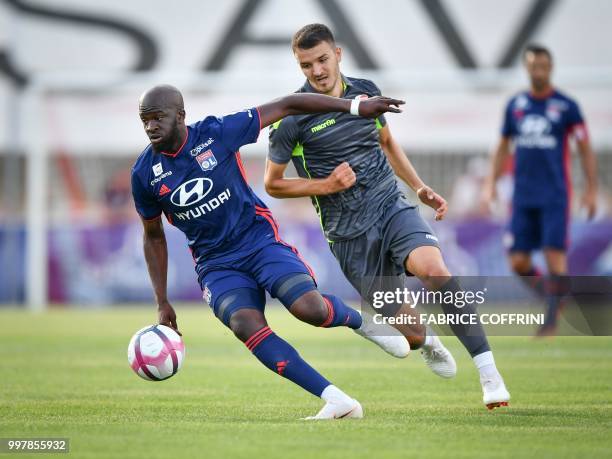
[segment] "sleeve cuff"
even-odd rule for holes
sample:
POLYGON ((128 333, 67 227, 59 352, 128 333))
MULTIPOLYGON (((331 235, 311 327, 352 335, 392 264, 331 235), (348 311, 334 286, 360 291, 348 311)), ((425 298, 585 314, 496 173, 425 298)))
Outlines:
POLYGON ((138 211, 139 216, 145 221, 152 221, 156 220, 160 218, 162 214, 161 211, 157 216, 151 217, 147 217, 143 215, 139 212, 138 211))
POLYGON ((281 158, 270 155, 268 155, 268 159, 273 162, 277 164, 285 164, 289 163, 290 159, 291 158, 281 158))

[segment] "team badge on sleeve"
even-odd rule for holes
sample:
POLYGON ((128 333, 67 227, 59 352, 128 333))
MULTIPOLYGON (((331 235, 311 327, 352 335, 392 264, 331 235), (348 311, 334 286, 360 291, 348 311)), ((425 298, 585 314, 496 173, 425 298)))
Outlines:
POLYGON ((575 125, 573 129, 573 133, 576 139, 582 141, 586 140, 588 138, 588 134, 585 125, 581 123, 582 124, 575 125))
POLYGON ((210 171, 214 169, 218 163, 212 151, 210 149, 202 153, 195 157, 203 171, 210 171))

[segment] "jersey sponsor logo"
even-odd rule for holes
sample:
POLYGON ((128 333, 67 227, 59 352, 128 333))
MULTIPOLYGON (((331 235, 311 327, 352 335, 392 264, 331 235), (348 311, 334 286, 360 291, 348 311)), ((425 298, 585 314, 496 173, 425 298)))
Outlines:
POLYGON ((218 163, 212 151, 210 149, 205 152, 198 155, 196 158, 200 166, 203 171, 210 171, 214 169, 218 163))
POLYGON ((311 128, 311 133, 316 133, 326 128, 335 124, 336 124, 336 120, 332 118, 325 121, 311 128))
POLYGON ((172 171, 167 171, 160 176, 154 179, 150 182, 150 185, 153 186, 165 178, 172 175, 172 171))
POLYGON ((569 105, 566 101, 552 98, 547 101, 547 108, 555 108, 555 109, 560 111, 564 111, 569 109, 569 105))
POLYGON ((555 99, 551 99, 547 101, 546 110, 546 117, 554 122, 559 122, 561 118, 562 113, 568 109, 568 104, 561 100, 555 99))
POLYGON ((552 128, 550 120, 543 116, 536 114, 529 114, 519 121, 518 129, 520 134, 515 139, 517 146, 529 148, 552 149, 557 146, 557 140, 551 133, 552 128))
POLYGON ((152 167, 153 172, 155 176, 155 177, 159 177, 163 172, 163 167, 161 163, 162 162, 155 164, 152 167))
POLYGON ((526 116, 522 122, 521 122, 519 127, 521 134, 529 136, 539 136, 547 134, 550 132, 551 128, 549 121, 544 117, 535 114, 531 114, 526 116))
POLYGON ((230 199, 231 195, 229 188, 227 188, 222 192, 217 195, 217 196, 198 206, 190 209, 183 212, 178 212, 174 214, 176 218, 183 221, 198 218, 207 214, 213 211, 230 199))
POLYGON ((179 186, 171 195, 171 202, 180 207, 190 206, 204 199, 213 187, 213 181, 207 178, 196 178, 187 181, 179 186))
POLYGON ((214 138, 207 138, 209 139, 205 142, 200 144, 191 150, 190 151, 190 155, 195 157, 196 156, 200 154, 204 149, 208 147, 214 142, 214 138))
POLYGON ((514 117, 519 121, 524 115, 525 110, 529 108, 529 99, 524 95, 519 95, 515 100, 513 104, 512 111, 514 117))
POLYGON ((438 242, 438 238, 437 237, 430 234, 425 234, 425 238, 433 240, 437 242, 438 242))
POLYGON ((561 112, 555 107, 548 107, 546 111, 546 116, 550 121, 555 122, 559 122, 561 117, 561 112))
POLYGON ((523 111, 527 109, 529 106, 529 99, 524 95, 519 95, 515 100, 514 105, 514 109, 519 111, 523 111))

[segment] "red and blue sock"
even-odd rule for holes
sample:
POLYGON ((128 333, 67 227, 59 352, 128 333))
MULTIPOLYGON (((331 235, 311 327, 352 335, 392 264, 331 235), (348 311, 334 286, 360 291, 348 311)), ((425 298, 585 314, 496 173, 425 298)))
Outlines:
POLYGON ((568 281, 566 276, 556 275, 550 275, 546 280, 546 295, 547 305, 544 326, 547 327, 556 327, 558 318, 563 305, 563 300, 569 291, 568 281))
POLYGON ((266 326, 258 331, 249 338, 245 343, 247 347, 255 356, 260 361, 269 369, 290 380, 315 396, 320 397, 324 389, 331 384, 331 383, 301 358, 295 349, 288 343, 276 335, 270 328, 266 326))
POLYGON ((359 312, 345 304, 341 299, 333 295, 321 294, 326 305, 328 312, 327 319, 319 326, 327 328, 342 326, 346 326, 353 329, 357 329, 361 327, 362 323, 362 318, 359 312))
POLYGON ((533 266, 527 272, 521 275, 521 280, 529 287, 534 290, 537 295, 542 296, 546 294, 545 290, 545 286, 544 279, 540 270, 533 266))

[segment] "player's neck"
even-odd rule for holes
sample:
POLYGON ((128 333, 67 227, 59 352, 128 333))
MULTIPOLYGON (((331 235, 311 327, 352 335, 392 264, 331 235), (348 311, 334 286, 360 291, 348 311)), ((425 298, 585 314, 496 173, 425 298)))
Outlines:
POLYGON ((167 156, 176 156, 181 149, 182 149, 186 142, 188 134, 187 127, 183 125, 179 130, 176 138, 170 148, 160 151, 163 154, 167 156))
POLYGON ((183 126, 179 131, 177 138, 175 142, 172 146, 172 149, 170 153, 174 153, 173 154, 177 153, 180 148, 184 145, 187 135, 187 131, 186 127, 183 126))
POLYGON ((338 80, 331 91, 328 92, 324 95, 326 95, 334 97, 341 97, 343 93, 343 88, 342 79, 338 77, 338 80))
POLYGON ((530 94, 533 98, 538 99, 545 99, 549 97, 553 92, 554 90, 552 85, 550 84, 549 84, 541 88, 537 88, 531 87, 530 94))

